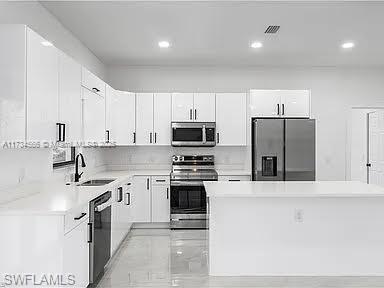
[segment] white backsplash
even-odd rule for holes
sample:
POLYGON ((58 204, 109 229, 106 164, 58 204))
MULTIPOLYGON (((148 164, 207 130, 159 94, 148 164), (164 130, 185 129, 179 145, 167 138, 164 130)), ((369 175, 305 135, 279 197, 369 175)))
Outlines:
POLYGON ((104 160, 108 170, 140 169, 171 169, 171 159, 172 155, 186 155, 201 154, 214 155, 215 157, 215 163, 216 169, 235 170, 250 170, 249 151, 247 147, 225 147, 203 148, 190 148, 182 147, 160 146, 142 146, 138 147, 119 147, 102 149, 104 160))

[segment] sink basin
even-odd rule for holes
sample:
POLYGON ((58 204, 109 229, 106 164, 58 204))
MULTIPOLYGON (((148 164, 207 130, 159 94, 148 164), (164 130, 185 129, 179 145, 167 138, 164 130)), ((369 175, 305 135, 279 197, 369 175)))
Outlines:
POLYGON ((82 184, 78 184, 77 186, 103 186, 110 183, 114 181, 116 179, 94 179, 83 182, 82 184))

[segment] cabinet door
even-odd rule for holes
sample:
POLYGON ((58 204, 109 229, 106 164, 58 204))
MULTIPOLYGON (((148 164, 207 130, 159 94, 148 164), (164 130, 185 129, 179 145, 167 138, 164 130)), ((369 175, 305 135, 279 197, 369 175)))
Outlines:
POLYGON ((215 122, 215 94, 213 93, 195 93, 194 96, 194 106, 193 117, 195 122, 215 122))
POLYGON ((132 207, 131 202, 132 204, 133 183, 133 181, 130 181, 123 185, 123 196, 122 211, 121 215, 123 228, 124 232, 124 236, 128 233, 133 223, 132 207))
POLYGON ((110 111, 110 139, 118 145, 134 145, 135 137, 135 94, 130 92, 118 91, 115 90, 112 98, 109 111, 110 111))
POLYGON ((171 143, 171 93, 155 93, 154 96, 154 144, 161 145, 170 145, 171 143))
MULTIPOLYGON (((115 95, 115 91, 111 86, 107 85, 106 84, 105 93, 105 130, 111 132, 112 118, 113 112, 112 103, 114 99, 115 95)), ((112 143, 112 138, 110 134, 110 139, 109 139, 112 143)))
POLYGON ((151 194, 150 177, 144 176, 135 176, 134 179, 133 189, 131 195, 131 207, 133 222, 151 222, 151 194))
POLYGON ((91 143, 97 142, 97 144, 104 143, 105 139, 105 99, 100 95, 92 92, 86 88, 82 88, 82 92, 83 114, 83 130, 84 140, 86 145, 94 145, 91 143))
POLYGON ((65 234, 64 239, 64 274, 68 274, 75 275, 76 287, 87 287, 89 283, 89 256, 88 233, 88 219, 85 219, 82 223, 72 230, 65 234))
POLYGON ((59 56, 59 118, 59 122, 65 125, 65 142, 77 142, 81 141, 81 66, 72 59, 60 51, 59 56))
POLYGON ((281 92, 282 114, 283 117, 292 118, 310 118, 310 92, 307 90, 285 90, 281 92))
POLYGON ((193 93, 172 93, 172 122, 189 122, 193 121, 193 93))
POLYGON ((153 128, 153 93, 137 93, 136 96, 136 145, 152 145, 154 141, 153 128))
POLYGON ((170 220, 170 199, 169 201, 170 190, 168 185, 153 185, 152 188, 152 222, 169 222, 170 220))
MULTIPOLYGON (((111 255, 113 255, 117 249, 118 246, 120 242, 119 231, 120 227, 119 223, 120 215, 120 203, 118 203, 115 198, 114 201, 111 206, 111 255)), ((115 190, 113 193, 117 193, 115 190)))
POLYGON ((53 46, 44 46, 46 40, 28 28, 27 39, 27 141, 43 141, 54 142, 56 139, 56 125, 58 113, 58 93, 59 89, 58 84, 58 50, 53 46))
POLYGON ((250 117, 280 117, 282 112, 280 92, 279 90, 250 90, 250 117))
POLYGON ((8 141, 25 142, 25 124, 26 120, 25 105, 25 93, 26 81, 25 77, 26 71, 26 26, 22 25, 0 25, 0 81, 2 89, 0 96, 0 143, 2 148, 3 141, 8 141))
POLYGON ((218 146, 246 146, 246 125, 246 116, 247 112, 246 93, 217 93, 216 96, 216 118, 217 136, 216 140, 218 146))
POLYGON ((82 67, 82 86, 86 87, 87 88, 93 92, 98 94, 102 96, 105 96, 105 90, 106 86, 104 82, 99 78, 88 70, 86 68, 82 67))

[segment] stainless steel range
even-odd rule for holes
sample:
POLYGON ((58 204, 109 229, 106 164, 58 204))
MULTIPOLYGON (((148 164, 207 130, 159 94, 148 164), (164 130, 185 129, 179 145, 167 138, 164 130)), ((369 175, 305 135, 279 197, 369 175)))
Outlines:
POLYGON ((217 181, 218 175, 214 166, 214 155, 175 155, 173 157, 171 177, 171 197, 170 201, 171 211, 171 222, 170 220, 171 229, 206 229, 208 220, 207 213, 207 199, 203 181, 217 181))

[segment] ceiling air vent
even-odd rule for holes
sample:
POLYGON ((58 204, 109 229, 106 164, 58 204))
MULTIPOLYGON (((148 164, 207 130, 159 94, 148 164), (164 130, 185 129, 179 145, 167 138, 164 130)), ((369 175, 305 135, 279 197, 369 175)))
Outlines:
POLYGON ((280 26, 272 25, 274 26, 270 25, 272 26, 268 26, 264 33, 267 34, 273 34, 277 33, 280 28, 280 26))

